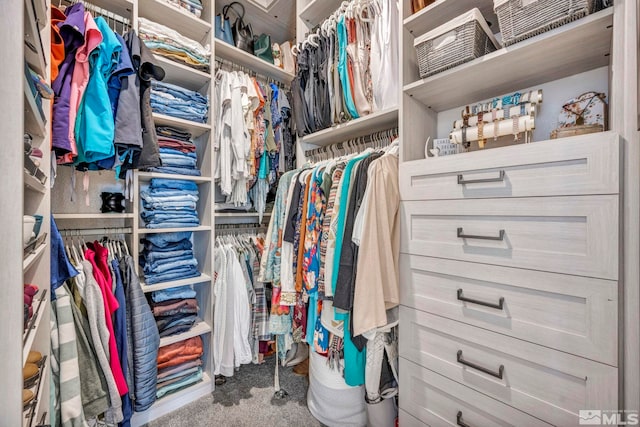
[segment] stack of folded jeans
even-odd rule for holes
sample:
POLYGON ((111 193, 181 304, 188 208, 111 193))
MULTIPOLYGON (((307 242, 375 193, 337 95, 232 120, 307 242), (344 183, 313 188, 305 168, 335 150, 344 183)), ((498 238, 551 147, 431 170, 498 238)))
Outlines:
POLYGON ((200 123, 205 123, 207 119, 208 103, 207 98, 196 92, 171 84, 159 82, 153 80, 151 86, 151 105, 153 112, 200 123))
POLYGON ((172 393, 201 381, 203 376, 202 367, 203 343, 201 337, 198 336, 166 346, 160 348, 158 352, 158 372, 156 394, 158 399, 168 394, 172 393))
POLYGON ((200 0, 169 0, 167 1, 174 4, 184 9, 197 16, 197 17, 201 17, 201 15, 203 8, 202 4, 200 0))
POLYGON ((187 65, 193 68, 200 69, 205 71, 209 71, 210 55, 211 55, 209 45, 205 47, 199 43, 182 35, 176 31, 160 24, 150 21, 144 18, 139 18, 139 36, 154 53, 167 58, 187 65))
POLYGON ((196 209, 199 191, 196 183, 189 181, 159 178, 152 178, 148 189, 141 191, 140 196, 143 202, 143 210, 141 215, 146 227, 156 229, 165 228, 198 227, 200 223, 196 209))
POLYGON ((198 304, 196 298, 196 292, 189 286, 179 287, 156 291, 151 294, 151 305, 158 329, 160 337, 165 337, 185 332, 190 330, 196 322, 198 311, 198 304))
POLYGON ((191 133, 169 126, 157 126, 156 129, 160 150, 161 166, 149 168, 146 171, 153 172, 194 176, 201 176, 201 171, 193 164, 197 164, 196 146, 191 140, 191 133))
POLYGON ((193 247, 191 240, 192 232, 180 232, 176 233, 163 233, 147 235, 143 242, 143 250, 140 255, 140 264, 143 268, 146 284, 148 285, 200 276, 200 273, 197 268, 197 260, 194 258, 193 247))

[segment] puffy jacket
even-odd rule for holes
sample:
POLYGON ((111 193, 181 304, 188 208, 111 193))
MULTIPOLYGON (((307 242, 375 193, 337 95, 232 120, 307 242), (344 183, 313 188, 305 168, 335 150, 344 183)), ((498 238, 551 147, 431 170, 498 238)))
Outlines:
POLYGON ((139 413, 146 410, 156 401, 157 365, 157 359, 160 340, 159 333, 152 313, 140 284, 132 257, 124 256, 120 264, 122 272, 127 302, 127 327, 129 358, 128 356, 129 370, 129 381, 130 396, 134 403, 134 410, 139 413))

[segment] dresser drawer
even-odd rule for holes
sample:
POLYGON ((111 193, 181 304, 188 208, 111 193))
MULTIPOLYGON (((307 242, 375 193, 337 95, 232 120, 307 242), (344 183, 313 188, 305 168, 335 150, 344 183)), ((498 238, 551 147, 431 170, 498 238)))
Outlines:
POLYGON ((401 202, 401 253, 437 257, 584 276, 614 280, 618 279, 618 233, 619 211, 617 195, 596 196, 434 201, 401 202))
POLYGON ((614 281, 533 271, 403 254, 400 258, 400 290, 401 304, 434 314, 605 363, 617 367, 618 333, 618 284, 614 281))
POLYGON ((438 316, 401 306, 400 311, 401 330, 399 348, 400 356, 551 424, 562 426, 578 425, 578 410, 592 408, 617 409, 617 368, 578 357, 438 316))
POLYGON ((548 196, 604 194, 619 194, 620 145, 619 136, 612 132, 607 132, 501 148, 404 163, 399 173, 401 200, 424 200, 548 196))
POLYGON ((424 427, 426 425, 433 427, 446 426, 503 427, 507 426, 522 427, 550 426, 549 424, 480 393, 405 359, 400 358, 399 371, 401 388, 399 396, 399 405, 401 410, 406 412, 406 418, 401 415, 400 422, 401 427, 412 426, 424 427), (405 418, 408 422, 404 423, 405 418))

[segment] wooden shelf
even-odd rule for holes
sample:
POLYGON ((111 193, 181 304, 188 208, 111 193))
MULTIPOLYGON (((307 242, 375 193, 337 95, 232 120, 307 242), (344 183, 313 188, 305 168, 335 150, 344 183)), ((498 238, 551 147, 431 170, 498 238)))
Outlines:
POLYGON ((348 139, 370 134, 379 131, 385 130, 398 125, 398 108, 393 108, 370 114, 366 116, 316 132, 305 136, 301 139, 304 143, 319 146, 324 146, 344 141, 348 139))
POLYGON ((339 8, 342 2, 341 0, 312 0, 300 13, 300 18, 306 22, 310 28, 312 28, 324 21, 327 17, 339 8))
POLYGON ((46 192, 46 185, 42 184, 38 179, 31 175, 24 169, 24 185, 27 189, 43 194, 46 192))
POLYGON ((153 113, 153 118, 156 126, 167 125, 175 127, 180 129, 185 130, 191 133, 193 138, 198 137, 211 130, 211 125, 204 123, 199 123, 191 121, 173 117, 163 114, 153 113))
POLYGON ((131 421, 133 426, 141 426, 179 409, 187 402, 192 402, 206 396, 210 395, 213 390, 213 383, 208 374, 203 372, 202 380, 185 388, 158 399, 147 411, 134 413, 131 421))
POLYGON ((200 226, 196 227, 188 227, 174 228, 154 229, 150 229, 140 228, 137 230, 138 234, 157 234, 161 233, 182 232, 189 232, 187 231, 196 232, 211 231, 211 226, 200 226))
MULTIPOLYGON (((29 134, 43 137, 46 132, 46 125, 45 120, 41 114, 35 99, 25 78, 24 85, 24 108, 25 112, 24 117, 24 122, 25 132, 29 133, 29 134)), ((47 102, 43 101, 43 110, 47 109, 47 102)))
POLYGON ((200 18, 185 9, 164 0, 138 0, 138 12, 139 16, 150 20, 173 29, 182 35, 205 45, 209 43, 204 40, 211 30, 211 23, 200 18))
POLYGON ((39 246, 30 254, 23 260, 23 272, 25 273, 29 271, 34 265, 42 256, 46 250, 47 244, 45 243, 39 246))
POLYGON ((155 57, 159 65, 164 69, 166 74, 163 82, 174 84, 187 89, 195 91, 199 91, 201 89, 211 81, 211 74, 188 66, 156 54, 155 57))
POLYGON ((156 291, 170 288, 203 283, 210 283, 212 279, 210 275, 202 273, 201 275, 196 277, 185 279, 161 283, 153 285, 147 285, 141 282, 141 286, 145 294, 156 291))
MULTIPOLYGON (((24 27, 24 53, 26 62, 30 65, 32 69, 42 76, 46 76, 47 66, 47 60, 45 56, 43 42, 41 37, 37 19, 31 0, 25 0, 24 27)), ((46 14, 43 22, 46 22, 46 14)), ((29 91, 28 87, 24 90, 29 91)))
POLYGON ((185 180, 192 181, 198 183, 209 183, 212 181, 212 177, 193 176, 173 174, 160 173, 150 172, 138 172, 138 176, 140 181, 144 182, 149 181, 153 178, 158 178, 180 180, 185 180))
POLYGON ((212 327, 205 322, 201 320, 197 320, 193 327, 188 331, 183 333, 161 338, 159 347, 163 347, 172 344, 194 337, 206 334, 212 332, 212 327))
MULTIPOLYGON (((22 360, 24 365, 26 362, 30 351, 33 350, 33 345, 39 329, 42 325, 43 317, 49 303, 46 299, 50 297, 48 292, 44 293, 41 291, 37 294, 39 298, 33 300, 32 305, 34 309, 38 311, 34 311, 35 321, 31 330, 23 332, 23 356, 22 360), (42 299, 45 299, 43 302, 42 299)), ((45 354, 40 348, 35 350, 40 351, 45 354)), ((45 327, 49 327, 48 323, 45 327)))
POLYGON ((119 15, 123 17, 131 19, 133 10, 133 0, 91 0, 91 3, 98 7, 102 8, 119 15))
POLYGON ((131 213, 53 213, 55 220, 92 220, 94 219, 99 220, 110 220, 133 219, 135 214, 131 213))
POLYGON ((257 57, 217 39, 215 41, 215 56, 245 67, 257 73, 284 83, 290 83, 295 76, 286 72, 282 69, 257 57))
MULTIPOLYGON (((48 8, 46 0, 33 0, 34 11, 37 22, 40 29, 44 29, 47 24, 47 14, 48 8)), ((24 0, 27 1, 32 1, 30 0, 24 0)))
POLYGON ((405 93, 436 111, 443 111, 468 104, 472 104, 486 99, 608 65, 612 39, 613 7, 599 12, 535 37, 502 49, 470 62, 408 85, 403 88, 405 93), (482 78, 482 84, 478 83, 482 78))
POLYGON ((431 30, 436 28, 441 25, 474 8, 478 8, 493 30, 498 32, 498 20, 493 9, 493 0, 437 0, 436 2, 414 14, 407 17, 404 21, 405 28, 416 37, 426 33, 431 30))
MULTIPOLYGON (((221 217, 234 218, 236 217, 241 218, 245 218, 258 217, 260 213, 254 212, 215 212, 214 216, 217 217, 221 217)), ((270 212, 265 212, 262 217, 269 217, 273 214, 270 212)))

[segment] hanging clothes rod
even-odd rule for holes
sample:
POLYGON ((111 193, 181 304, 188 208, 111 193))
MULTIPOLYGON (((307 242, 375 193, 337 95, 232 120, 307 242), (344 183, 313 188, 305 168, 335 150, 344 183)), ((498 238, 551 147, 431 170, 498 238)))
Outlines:
POLYGON ((388 145, 399 136, 399 131, 398 126, 390 129, 381 131, 340 142, 331 144, 326 146, 305 151, 305 157, 309 157, 328 152, 334 153, 347 147, 358 147, 363 149, 367 146, 379 142, 383 145, 388 145))
POLYGON ((119 228, 102 228, 80 229, 63 229, 59 230, 62 236, 66 237, 81 236, 109 235, 122 234, 132 234, 133 231, 131 227, 121 227, 119 228))
POLYGON ((217 65, 216 69, 220 68, 224 69, 224 65, 231 69, 226 71, 241 71, 265 83, 274 83, 279 87, 285 89, 289 89, 289 86, 282 82, 276 79, 261 74, 243 65, 216 56, 215 59, 217 65))
POLYGON ((107 23, 120 23, 123 27, 123 32, 131 28, 131 20, 101 7, 95 5, 85 0, 61 0, 60 3, 64 2, 69 5, 78 3, 82 3, 87 11, 92 12, 92 16, 98 15, 107 19, 107 23))
POLYGON ((216 233, 234 233, 256 231, 262 231, 266 230, 267 226, 266 224, 221 224, 215 226, 216 233))

